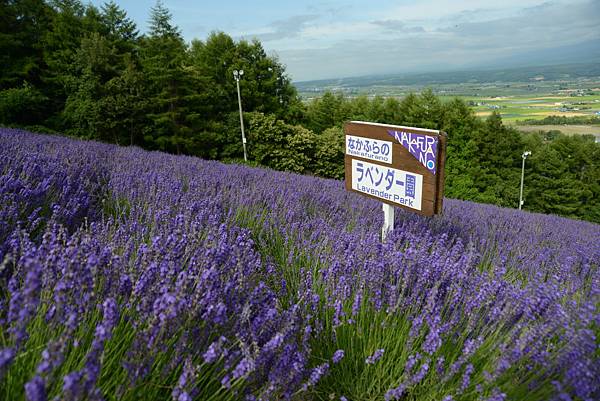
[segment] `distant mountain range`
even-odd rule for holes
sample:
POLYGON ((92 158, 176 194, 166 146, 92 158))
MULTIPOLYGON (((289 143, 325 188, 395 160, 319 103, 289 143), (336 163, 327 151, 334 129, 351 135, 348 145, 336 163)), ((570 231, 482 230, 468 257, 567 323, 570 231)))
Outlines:
MULTIPOLYGON (((510 67, 498 69, 490 69, 482 68, 475 70, 416 73, 392 74, 321 80, 298 82, 294 83, 300 92, 326 88, 363 88, 375 86, 398 86, 444 84, 476 83, 511 82, 529 82, 542 77, 546 81, 569 80, 590 77, 600 77, 600 57, 593 62, 538 66, 510 67)), ((517 64, 521 58, 516 55, 512 61, 517 64)))
POLYGON ((600 63, 600 40, 591 40, 570 45, 530 51, 522 53, 518 53, 511 56, 489 61, 474 69, 490 69, 526 67, 545 66, 568 65, 577 64, 600 63))

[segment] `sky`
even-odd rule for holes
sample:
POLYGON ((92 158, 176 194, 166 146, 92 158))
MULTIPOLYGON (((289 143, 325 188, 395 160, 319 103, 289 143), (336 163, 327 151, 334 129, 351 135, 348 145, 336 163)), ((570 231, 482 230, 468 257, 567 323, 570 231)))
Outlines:
MULTIPOLYGON (((163 0, 163 4, 171 11, 174 23, 179 27, 186 41, 197 39, 203 40, 213 31, 223 31, 237 40, 258 38, 269 55, 277 56, 293 80, 300 81, 384 74, 470 69, 474 67, 501 65, 505 60, 518 56, 522 58, 542 52, 551 53, 552 49, 570 47, 600 40, 600 0, 395 0, 364 0, 358 1, 336 0, 298 0, 292 1, 278 0, 232 1, 163 0)), ((156 1, 115 0, 137 24, 142 33, 146 31, 150 9, 156 1)), ((92 0, 91 4, 100 5, 104 1, 92 0)))

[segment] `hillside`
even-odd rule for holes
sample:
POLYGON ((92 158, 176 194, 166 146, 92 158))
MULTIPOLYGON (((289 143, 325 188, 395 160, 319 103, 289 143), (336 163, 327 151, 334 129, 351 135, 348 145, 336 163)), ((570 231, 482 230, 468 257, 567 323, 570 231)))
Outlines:
POLYGON ((598 307, 600 300, 600 225, 449 199, 441 216, 426 218, 397 210, 396 229, 383 245, 378 238, 382 217, 380 203, 344 191, 342 182, 110 145, 2 129, 0 133, 0 255, 0 364, 0 399, 41 399, 34 396, 120 400, 157 400, 310 399, 537 400, 556 398, 597 399, 600 394, 598 346, 598 307))

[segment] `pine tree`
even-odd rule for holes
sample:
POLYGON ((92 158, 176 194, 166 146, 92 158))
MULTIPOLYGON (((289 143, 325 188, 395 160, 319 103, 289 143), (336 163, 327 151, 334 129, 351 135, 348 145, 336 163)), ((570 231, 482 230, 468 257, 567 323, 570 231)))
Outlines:
POLYGON ((143 98, 143 80, 136 60, 137 32, 135 25, 127 16, 125 12, 113 3, 107 3, 99 15, 94 9, 88 9, 85 15, 89 18, 87 33, 82 39, 73 62, 71 80, 72 88, 66 101, 63 117, 69 126, 69 132, 78 136, 120 144, 141 143, 141 129, 139 125, 143 118, 143 109, 145 105, 143 98))
POLYGON ((82 39, 81 44, 73 64, 74 70, 71 77, 71 82, 72 89, 66 101, 63 116, 66 123, 70 126, 69 130, 71 134, 91 139, 110 141, 105 135, 104 125, 106 120, 102 110, 102 100, 105 95, 105 83, 113 77, 118 74, 115 50, 105 37, 96 32, 87 37, 82 39))
POLYGON ((147 76, 150 101, 152 107, 148 116, 153 122, 152 128, 146 132, 145 139, 151 146, 163 150, 174 151, 179 154, 185 151, 192 141, 192 129, 186 117, 191 108, 191 104, 196 98, 192 85, 190 70, 186 68, 187 60, 186 46, 177 27, 171 23, 172 16, 160 1, 151 9, 150 30, 149 36, 143 39, 141 49, 141 60, 144 72, 147 76))
POLYGON ((76 79, 77 73, 76 58, 81 42, 86 33, 84 24, 85 8, 79 0, 55 0, 50 3, 54 11, 50 27, 43 38, 44 60, 47 66, 42 76, 45 93, 50 100, 50 106, 53 116, 48 123, 55 129, 63 129, 65 124, 61 117, 61 113, 70 94, 79 89, 76 79))
POLYGON ((346 109, 343 105, 345 101, 342 94, 336 95, 328 91, 319 99, 314 100, 309 106, 307 110, 307 115, 309 122, 308 128, 318 134, 324 131, 325 129, 330 128, 342 123, 347 116, 343 115, 346 109))
POLYGON ((127 54, 134 52, 138 39, 139 34, 136 25, 131 19, 127 17, 126 11, 121 8, 112 0, 102 6, 101 20, 104 28, 103 33, 116 49, 118 54, 125 56, 127 54))
POLYGON ((40 85, 40 70, 44 68, 41 42, 44 34, 48 30, 52 11, 42 0, 24 0, 14 1, 0 0, 0 90, 21 87, 25 82, 36 86, 40 85))

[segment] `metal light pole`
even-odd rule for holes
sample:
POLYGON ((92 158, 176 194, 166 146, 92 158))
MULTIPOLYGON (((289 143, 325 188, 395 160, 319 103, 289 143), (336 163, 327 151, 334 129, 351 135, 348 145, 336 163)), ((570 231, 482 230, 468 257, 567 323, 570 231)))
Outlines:
POLYGON ((243 117, 241 99, 240 91, 240 87, 239 82, 242 75, 243 77, 244 71, 242 70, 234 70, 233 72, 234 78, 236 81, 238 101, 239 107, 240 121, 242 137, 243 146, 244 154, 244 160, 247 161, 246 141, 244 129, 243 117))
POLYGON ((521 176, 520 195, 519 206, 519 210, 521 210, 524 202, 523 200, 523 196, 524 176, 525 161, 527 157, 527 156, 531 155, 531 151, 527 151, 522 154, 522 172, 521 176))

